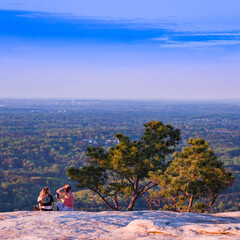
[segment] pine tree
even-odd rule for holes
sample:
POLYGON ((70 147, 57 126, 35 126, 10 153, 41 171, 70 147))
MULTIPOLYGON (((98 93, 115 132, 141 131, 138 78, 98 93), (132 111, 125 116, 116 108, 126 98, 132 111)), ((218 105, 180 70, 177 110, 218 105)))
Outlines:
POLYGON ((169 124, 165 125, 159 121, 153 121, 148 123, 144 124, 145 128, 144 134, 140 140, 131 141, 129 137, 120 133, 116 134, 116 138, 121 142, 107 151, 102 148, 91 147, 87 149, 88 165, 78 169, 73 167, 68 169, 67 172, 71 179, 78 181, 78 186, 80 189, 87 188, 98 194, 107 206, 113 210, 120 210, 129 199, 127 210, 133 210, 134 205, 136 200, 156 185, 155 181, 149 180, 149 172, 155 172, 159 170, 165 172, 168 162, 169 155, 173 153, 180 139, 180 133, 179 129, 175 129, 169 124))
POLYGON ((221 161, 218 160, 212 149, 209 148, 209 144, 203 139, 199 138, 196 139, 190 138, 189 141, 190 146, 183 148, 183 152, 174 152, 174 160, 163 174, 152 173, 151 176, 152 181, 158 182, 159 187, 159 191, 151 192, 151 199, 153 203, 164 206, 167 209, 180 212, 183 211, 189 212, 194 211, 198 211, 202 212, 213 205, 218 195, 233 183, 234 179, 230 172, 226 172, 221 161))

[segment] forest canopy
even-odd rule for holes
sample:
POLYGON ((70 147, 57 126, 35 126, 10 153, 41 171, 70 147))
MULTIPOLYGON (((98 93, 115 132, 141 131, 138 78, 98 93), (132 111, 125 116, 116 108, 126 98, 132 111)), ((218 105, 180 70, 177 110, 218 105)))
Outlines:
MULTIPOLYGON (((53 194, 59 187, 70 181, 66 174, 66 169, 72 166, 79 168, 86 165, 86 152, 88 147, 103 147, 105 151, 119 143, 115 136, 119 132, 129 137, 131 141, 139 140, 143 134, 145 128, 143 124, 147 122, 161 120, 164 124, 168 123, 181 130, 181 140, 177 147, 178 151, 187 146, 188 138, 203 138, 208 142, 216 155, 224 164, 225 170, 233 172, 235 179, 234 184, 217 197, 215 205, 209 208, 208 212, 231 211, 240 210, 240 184, 239 180, 240 162, 240 104, 236 102, 190 102, 158 101, 76 100, 64 100, 0 99, 0 192, 0 211, 31 210, 36 201, 38 195, 43 187, 49 186, 53 194)), ((86 190, 78 191, 72 182, 76 203, 76 210, 98 211, 108 209, 97 196, 86 190)), ((144 198, 140 197, 135 204, 135 209, 148 209, 149 206, 144 198)))

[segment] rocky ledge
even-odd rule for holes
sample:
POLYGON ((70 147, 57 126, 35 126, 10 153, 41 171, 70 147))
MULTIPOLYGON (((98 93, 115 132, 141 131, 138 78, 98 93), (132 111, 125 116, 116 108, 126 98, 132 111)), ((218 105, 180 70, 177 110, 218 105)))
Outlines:
POLYGON ((144 211, 122 212, 83 212, 79 211, 71 212, 37 212, 23 211, 21 212, 14 212, 0 213, 0 239, 27 239, 31 240, 40 239, 68 240, 79 239, 99 239, 97 240, 119 239, 127 240, 134 239, 166 239, 182 239, 193 240, 200 239, 204 240, 211 239, 240 239, 240 212, 233 212, 217 214, 205 214, 179 213, 164 211, 144 211))

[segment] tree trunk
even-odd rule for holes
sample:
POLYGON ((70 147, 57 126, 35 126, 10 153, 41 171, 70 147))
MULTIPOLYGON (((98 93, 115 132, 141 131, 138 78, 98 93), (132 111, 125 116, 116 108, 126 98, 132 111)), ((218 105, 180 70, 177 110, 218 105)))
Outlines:
POLYGON ((189 204, 188 207, 187 212, 190 212, 193 202, 194 195, 192 194, 190 198, 189 204))
POLYGON ((119 210, 119 204, 116 196, 114 197, 112 197, 112 201, 114 202, 115 208, 115 209, 119 210))
POLYGON ((212 201, 207 205, 205 209, 204 209, 200 212, 203 213, 203 212, 214 204, 216 199, 218 195, 216 194, 215 196, 213 193, 212 201))
POLYGON ((155 208, 153 206, 152 202, 148 201, 149 206, 151 210, 155 210, 155 208))
POLYGON ((154 206, 153 208, 153 202, 152 204, 151 200, 146 198, 146 202, 148 203, 149 207, 151 210, 155 210, 154 206))
POLYGON ((138 196, 137 194, 134 194, 131 199, 127 209, 127 211, 132 211, 136 200, 137 200, 138 196))
POLYGON ((137 179, 137 181, 136 179, 132 185, 132 190, 133 190, 131 199, 127 209, 127 211, 132 211, 136 200, 140 197, 150 189, 157 185, 157 183, 153 183, 154 182, 150 181, 146 184, 139 188, 139 179, 137 179), (151 184, 152 183, 152 186, 151 184))

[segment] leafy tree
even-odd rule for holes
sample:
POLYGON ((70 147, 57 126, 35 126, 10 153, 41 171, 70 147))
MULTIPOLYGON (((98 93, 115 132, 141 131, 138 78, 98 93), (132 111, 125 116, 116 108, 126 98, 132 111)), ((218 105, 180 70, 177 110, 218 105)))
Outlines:
POLYGON ((185 211, 189 212, 194 211, 198 211, 202 212, 213 205, 218 195, 225 189, 233 184, 234 179, 231 173, 225 170, 222 162, 218 160, 213 151, 209 148, 209 144, 203 139, 199 138, 195 139, 191 138, 189 140, 190 147, 185 147, 181 153, 175 151, 174 159, 167 169, 164 174, 152 173, 151 177, 152 181, 157 181, 160 188, 158 192, 151 192, 150 198, 152 203, 158 206, 163 206, 167 209, 180 212, 185 211))
POLYGON ((79 181, 77 186, 81 189, 87 188, 98 194, 107 206, 113 210, 120 210, 128 199, 130 199, 127 210, 133 210, 135 201, 150 189, 157 185, 155 182, 149 179, 149 172, 155 172, 159 170, 165 171, 169 159, 169 155, 175 151, 175 148, 180 139, 180 133, 179 129, 175 129, 169 124, 165 125, 159 121, 152 121, 143 125, 145 126, 144 134, 140 140, 131 141, 128 136, 118 133, 115 137, 121 142, 107 151, 102 148, 97 147, 87 148, 88 165, 78 169, 79 168, 72 167, 67 170, 67 174, 71 177, 72 180, 79 181), (121 204, 119 203, 122 198, 121 204))

